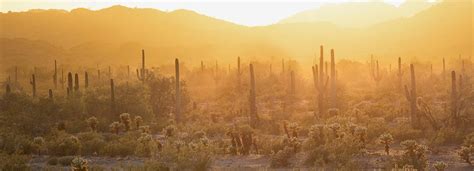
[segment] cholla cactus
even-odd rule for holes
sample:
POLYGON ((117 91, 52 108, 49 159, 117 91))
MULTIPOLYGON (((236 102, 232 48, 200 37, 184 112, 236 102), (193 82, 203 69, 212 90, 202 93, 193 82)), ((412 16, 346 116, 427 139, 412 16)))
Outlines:
POLYGON ((139 129, 140 128, 140 124, 143 122, 143 118, 140 116, 135 116, 134 120, 135 122, 136 128, 139 129))
POLYGON ((72 170, 75 171, 88 171, 88 162, 87 160, 80 157, 76 157, 72 160, 71 164, 72 170))
POLYGON ((388 156, 389 154, 390 143, 391 145, 393 142, 393 136, 389 133, 385 133, 381 135, 380 135, 379 139, 379 143, 383 144, 384 146, 385 144, 385 151, 388 156))
POLYGON ((38 155, 41 155, 41 150, 45 144, 45 141, 43 137, 35 137, 33 140, 33 144, 37 150, 38 155))
POLYGON ((359 139, 362 144, 362 147, 365 147, 367 134, 367 129, 368 128, 359 126, 355 128, 355 134, 359 139))
POLYGON ((311 125, 309 132, 310 137, 314 140, 323 141, 324 141, 325 136, 324 135, 324 126, 319 124, 317 124, 312 126, 311 125))
POLYGON ((126 113, 122 113, 120 116, 121 123, 125 126, 125 131, 129 131, 130 129, 131 121, 130 114, 126 113))
POLYGON ((89 118, 88 117, 87 122, 88 124, 91 129, 92 132, 96 132, 97 130, 97 126, 99 121, 98 120, 96 117, 93 116, 89 118))
POLYGON ((176 126, 174 125, 169 125, 164 129, 166 137, 170 137, 174 136, 174 133, 176 129, 176 126))
POLYGON ((139 129, 142 133, 150 133, 150 127, 148 126, 140 126, 139 129))
POLYGON ((436 162, 433 166, 436 170, 437 171, 444 171, 445 170, 447 166, 446 163, 438 161, 439 162, 436 162))
POLYGON ((111 123, 109 127, 110 127, 112 131, 116 134, 118 134, 120 129, 120 123, 116 121, 112 123, 111 123))
POLYGON ((468 146, 462 146, 460 151, 458 153, 462 160, 463 160, 467 163, 471 165, 472 163, 470 159, 470 156, 473 151, 473 147, 472 146, 466 147, 468 146))
POLYGON ((334 135, 334 137, 338 138, 339 137, 339 133, 340 125, 338 123, 334 123, 327 126, 329 127, 327 128, 331 129, 334 135))
POLYGON ((293 122, 294 123, 290 123, 288 126, 290 130, 292 133, 292 137, 294 137, 298 138, 298 134, 299 126, 298 124, 293 122))
POLYGON ((414 140, 406 140, 401 143, 401 145, 405 150, 404 154, 403 154, 401 159, 401 163, 407 165, 413 165, 415 169, 420 170, 424 170, 427 164, 427 160, 425 156, 425 154, 427 147, 423 145, 419 144, 414 140))

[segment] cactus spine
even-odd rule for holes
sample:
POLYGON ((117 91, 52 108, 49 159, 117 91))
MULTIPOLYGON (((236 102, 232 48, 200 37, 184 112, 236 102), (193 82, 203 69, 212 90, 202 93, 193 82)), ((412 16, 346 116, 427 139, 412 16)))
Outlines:
POLYGON ((175 62, 175 79, 176 85, 176 99, 175 114, 176 120, 177 122, 181 122, 181 115, 180 110, 181 102, 180 85, 180 76, 179 65, 179 61, 176 57, 175 62))
POLYGON ((250 95, 249 99, 250 103, 250 112, 251 124, 254 128, 256 126, 259 120, 258 113, 257 115, 256 97, 256 89, 254 71, 253 64, 251 64, 249 65, 250 73, 250 95))
POLYGON ((415 73, 413 64, 410 64, 411 82, 411 87, 409 90, 407 85, 405 85, 405 89, 406 97, 408 101, 410 104, 410 117, 412 124, 413 127, 416 128, 418 123, 417 108, 416 101, 417 97, 416 90, 416 86, 415 73))
POLYGON ((336 108, 337 106, 337 93, 336 76, 335 58, 334 54, 334 50, 332 48, 331 50, 331 85, 330 90, 331 94, 330 96, 331 100, 331 104, 333 108, 336 108))
POLYGON ((58 61, 54 60, 54 73, 53 78, 55 89, 57 89, 57 76, 58 78, 57 71, 57 62, 58 61))
POLYGON ((35 97, 36 97, 36 83, 35 74, 32 74, 32 76, 30 80, 30 84, 32 85, 32 96, 35 97))

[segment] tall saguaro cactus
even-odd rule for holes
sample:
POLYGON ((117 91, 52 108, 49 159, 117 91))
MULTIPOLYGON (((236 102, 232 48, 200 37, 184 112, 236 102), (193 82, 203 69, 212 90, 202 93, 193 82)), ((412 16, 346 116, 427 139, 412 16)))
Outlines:
POLYGON ((48 93, 48 97, 50 101, 54 101, 54 98, 52 89, 49 89, 48 93))
POLYGON ((455 71, 452 71, 451 74, 451 108, 452 116, 455 121, 457 117, 458 101, 458 94, 456 82, 456 75, 455 71))
POLYGON ((332 48, 331 51, 331 82, 330 93, 331 106, 334 108, 338 107, 337 106, 337 90, 336 75, 335 58, 334 54, 334 50, 332 48))
POLYGON ((57 69, 57 62, 58 61, 54 60, 54 70, 53 79, 54 85, 56 90, 57 88, 57 76, 58 78, 57 69))
POLYGON ((418 122, 419 124, 417 112, 416 98, 417 100, 416 86, 415 73, 413 64, 410 64, 411 82, 411 88, 409 89, 407 85, 405 85, 405 89, 406 97, 408 101, 410 104, 410 116, 411 122, 413 127, 417 127, 418 122))
POLYGON ((74 90, 76 93, 79 92, 79 77, 77 73, 75 73, 75 76, 74 83, 75 81, 74 86, 74 90))
POLYGON ((11 91, 10 84, 6 84, 6 91, 5 92, 7 95, 11 93, 11 91))
POLYGON ((32 76, 30 80, 30 84, 32 85, 32 96, 35 97, 36 97, 36 83, 35 74, 32 74, 32 76))
POLYGON ((240 91, 241 81, 241 61, 240 56, 238 56, 237 61, 237 87, 239 92, 242 92, 240 91))
POLYGON ((115 113, 115 91, 114 80, 112 79, 110 79, 110 83, 111 97, 111 110, 114 115, 115 113))
POLYGON ((89 85, 88 73, 89 72, 85 71, 84 80, 84 85, 86 89, 87 89, 89 85))
POLYGON ((402 82, 403 72, 401 66, 401 57, 399 57, 398 60, 398 71, 397 75, 398 81, 397 87, 398 85, 398 90, 401 92, 403 92, 402 87, 402 82))
MULTIPOLYGON (((320 115, 324 115, 325 111, 325 104, 324 106, 325 98, 324 100, 328 81, 328 77, 324 72, 324 56, 323 46, 320 46, 320 47, 319 69, 317 64, 316 65, 312 67, 313 71, 313 79, 317 93, 318 114, 320 115)), ((316 111, 315 113, 315 117, 317 115, 316 111)))
POLYGON ((68 72, 68 76, 67 81, 68 83, 67 90, 69 96, 72 92, 73 90, 73 80, 72 73, 70 72, 68 72))
POLYGON ((295 74, 293 70, 291 70, 290 73, 290 92, 291 98, 294 98, 296 93, 295 82, 295 74))
POLYGON ((145 52, 142 48, 142 64, 141 69, 137 69, 137 78, 144 83, 145 83, 148 78, 149 80, 148 70, 146 70, 145 65, 145 52))
POLYGON ((180 111, 181 103, 180 84, 180 74, 179 61, 176 57, 175 62, 175 73, 176 91, 176 96, 175 113, 176 121, 179 122, 181 122, 181 115, 180 111))
POLYGON ((444 57, 442 61, 443 65, 443 70, 442 74, 443 76, 443 80, 446 80, 446 72, 445 63, 445 59, 444 57))
POLYGON ((259 120, 258 113, 257 115, 256 97, 256 91, 255 78, 253 64, 251 64, 249 65, 250 73, 250 94, 249 98, 250 106, 250 112, 251 124, 254 128, 256 126, 259 120))
POLYGON ((65 80, 64 79, 64 70, 62 67, 61 72, 61 77, 60 81, 61 85, 61 88, 64 89, 65 80))
POLYGON ((374 61, 372 56, 371 59, 371 75, 374 81, 376 82, 376 85, 377 87, 382 78, 382 74, 381 76, 379 69, 379 63, 377 59, 375 62, 375 67, 374 65, 374 61))

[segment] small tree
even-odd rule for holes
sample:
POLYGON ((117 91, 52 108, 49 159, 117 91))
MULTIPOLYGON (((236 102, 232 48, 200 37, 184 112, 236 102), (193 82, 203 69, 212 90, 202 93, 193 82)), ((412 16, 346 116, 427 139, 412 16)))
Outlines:
POLYGON ((88 124, 91 129, 92 132, 96 132, 97 131, 98 119, 95 117, 93 116, 89 118, 88 117, 87 122, 88 124))
POLYGON ((385 151, 387 155, 391 155, 389 154, 390 144, 394 143, 393 142, 393 136, 389 133, 385 133, 381 135, 380 135, 379 139, 379 143, 385 145, 385 151))

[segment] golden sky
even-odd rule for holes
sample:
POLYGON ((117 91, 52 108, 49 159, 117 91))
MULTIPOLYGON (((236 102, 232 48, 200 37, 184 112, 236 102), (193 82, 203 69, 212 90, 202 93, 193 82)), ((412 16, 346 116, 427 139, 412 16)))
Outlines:
POLYGON ((382 1, 397 6, 406 0, 238 0, 186 0, 182 1, 162 0, 0 0, 0 12, 17 11, 25 11, 31 9, 62 9, 69 10, 81 7, 95 10, 108 7, 114 5, 121 5, 129 7, 148 8, 154 8, 166 11, 170 11, 178 9, 187 9, 195 11, 202 14, 240 24, 250 26, 254 26, 267 25, 275 23, 282 19, 302 11, 316 8, 327 3, 334 3, 353 2, 368 3, 371 1, 382 1))

